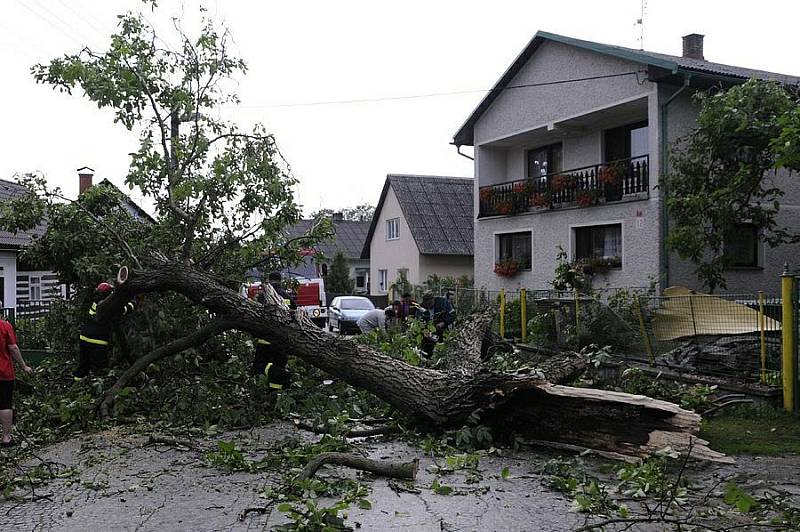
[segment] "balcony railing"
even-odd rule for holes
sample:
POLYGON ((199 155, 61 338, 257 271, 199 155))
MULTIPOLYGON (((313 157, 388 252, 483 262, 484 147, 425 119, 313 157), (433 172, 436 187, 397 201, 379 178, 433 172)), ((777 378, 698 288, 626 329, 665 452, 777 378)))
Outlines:
POLYGON ((506 215, 567 207, 587 207, 601 203, 609 203, 621 201, 627 196, 636 195, 649 195, 649 156, 635 157, 563 171, 542 176, 481 187, 479 191, 479 217, 506 215))

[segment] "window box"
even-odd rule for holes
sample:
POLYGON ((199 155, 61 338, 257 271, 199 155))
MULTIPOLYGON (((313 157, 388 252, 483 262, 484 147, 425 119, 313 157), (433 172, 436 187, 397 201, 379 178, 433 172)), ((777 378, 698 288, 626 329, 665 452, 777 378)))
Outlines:
POLYGON ((519 273, 520 269, 520 265, 516 260, 512 259, 505 259, 495 264, 494 273, 501 277, 514 277, 519 273))

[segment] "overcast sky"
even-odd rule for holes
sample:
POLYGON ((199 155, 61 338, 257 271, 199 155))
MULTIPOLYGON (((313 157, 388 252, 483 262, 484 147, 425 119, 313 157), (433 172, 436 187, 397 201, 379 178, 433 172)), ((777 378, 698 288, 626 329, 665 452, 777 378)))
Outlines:
MULTIPOLYGON (((449 145, 455 132, 488 90, 537 30, 638 48, 640 0, 482 1, 278 1, 209 0, 204 3, 211 15, 231 29, 238 54, 248 62, 249 72, 238 87, 243 105, 229 114, 244 125, 261 122, 274 133, 298 180, 297 194, 307 213, 322 207, 337 209, 367 202, 376 204, 386 173, 407 173, 472 176, 472 164, 449 145), (369 102, 305 105, 320 102, 398 97, 473 90, 465 94, 369 102)), ((11 179, 15 173, 38 170, 73 197, 77 194, 76 168, 87 165, 96 169, 96 180, 107 178, 122 187, 136 137, 78 94, 69 96, 35 84, 29 72, 31 65, 86 46, 103 50, 116 26, 116 15, 141 6, 134 0, 0 0, 0 178, 11 179)), ((797 34, 800 2, 783 0, 748 1, 648 0, 644 22, 644 49, 680 55, 682 34, 705 33, 705 55, 708 60, 790 74, 800 74, 797 34)), ((171 16, 196 11, 197 2, 161 0, 159 10, 147 15, 157 27, 165 27, 171 16)))

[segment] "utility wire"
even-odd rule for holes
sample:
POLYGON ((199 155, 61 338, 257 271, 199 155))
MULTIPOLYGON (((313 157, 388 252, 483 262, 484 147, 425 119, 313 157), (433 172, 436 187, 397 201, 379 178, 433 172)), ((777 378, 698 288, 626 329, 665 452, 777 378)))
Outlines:
POLYGON ((241 106, 236 106, 237 109, 259 109, 314 106, 365 103, 417 99, 448 96, 511 90, 517 89, 548 86, 626 76, 634 75, 638 76, 642 71, 631 71, 622 73, 602 75, 551 81, 547 82, 531 83, 507 86, 502 88, 480 89, 473 89, 457 91, 426 93, 421 94, 384 97, 364 98, 306 102, 241 106))
POLYGON ((55 29, 61 33, 70 40, 77 44, 83 46, 79 39, 76 39, 75 36, 70 34, 64 30, 59 26, 55 24, 21 0, 16 0, 18 4, 19 4, 32 14, 46 23, 50 27, 55 29))
POLYGON ((103 30, 98 28, 94 23, 84 16, 63 0, 57 0, 62 5, 68 10, 78 19, 84 23, 101 36, 104 36, 107 32, 103 30))

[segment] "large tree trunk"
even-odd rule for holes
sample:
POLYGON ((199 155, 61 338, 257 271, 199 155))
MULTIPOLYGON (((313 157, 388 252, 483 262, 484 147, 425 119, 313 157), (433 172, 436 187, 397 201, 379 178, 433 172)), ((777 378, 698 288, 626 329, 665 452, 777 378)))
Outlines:
MULTIPOLYGON (((137 293, 175 291, 214 313, 217 320, 236 323, 236 329, 248 332, 356 387, 368 390, 420 424, 438 427, 461 426, 476 408, 490 411, 484 418, 532 439, 558 442, 632 456, 644 456, 667 445, 679 450, 688 450, 690 438, 699 429, 699 416, 669 403, 639 396, 553 385, 539 376, 514 375, 490 371, 480 361, 481 339, 490 321, 488 312, 472 316, 459 334, 454 348, 449 350, 445 370, 416 367, 348 339, 327 333, 313 325, 301 311, 292 311, 272 292, 266 304, 244 298, 210 274, 183 264, 159 260, 150 262, 145 270, 131 272, 130 278, 97 308, 100 313, 112 313, 137 293)), ((582 369, 581 362, 567 360, 544 369, 557 377, 567 377, 582 369)), ((722 457, 705 447, 705 442, 694 440, 693 454, 713 459, 722 457)))

